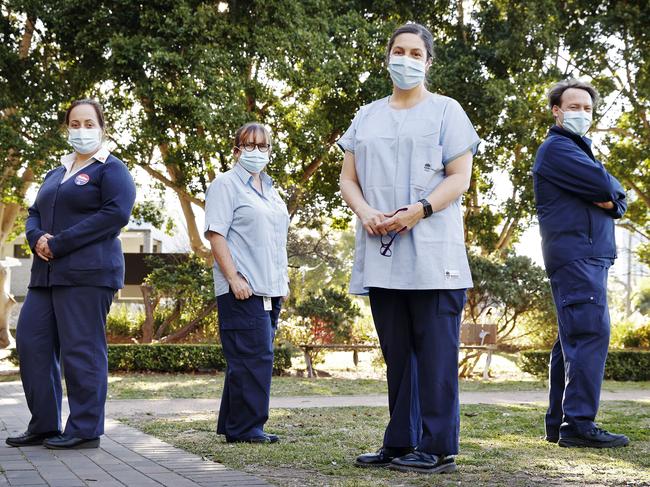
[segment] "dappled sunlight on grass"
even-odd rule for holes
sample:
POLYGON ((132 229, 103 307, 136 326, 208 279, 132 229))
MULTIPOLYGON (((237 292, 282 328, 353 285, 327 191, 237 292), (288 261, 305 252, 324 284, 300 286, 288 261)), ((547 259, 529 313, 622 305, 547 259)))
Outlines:
POLYGON ((643 405, 631 402, 610 402, 602 407, 603 424, 614 431, 628 434, 633 440, 630 447, 612 450, 567 449, 542 441, 544 408, 536 405, 463 406, 461 412, 461 454, 458 458, 459 474, 435 477, 402 474, 385 470, 367 470, 355 468, 352 463, 357 454, 379 448, 388 416, 385 408, 272 409, 266 430, 281 435, 281 444, 273 446, 228 444, 214 433, 215 418, 194 416, 183 419, 129 418, 129 423, 184 448, 235 468, 246 470, 279 485, 295 486, 346 485, 354 486, 429 485, 527 485, 650 485, 650 431, 647 427, 650 411, 643 405))

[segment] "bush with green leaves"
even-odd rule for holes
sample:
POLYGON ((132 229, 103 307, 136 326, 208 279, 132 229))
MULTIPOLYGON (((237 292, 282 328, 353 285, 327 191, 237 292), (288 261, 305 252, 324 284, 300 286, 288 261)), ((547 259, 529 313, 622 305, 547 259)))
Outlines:
POLYGON ((145 284, 151 287, 154 315, 154 322, 153 338, 165 342, 174 342, 184 339, 190 334, 200 329, 211 332, 216 339, 217 335, 216 302, 211 267, 206 264, 205 260, 196 254, 179 254, 178 258, 172 259, 163 259, 154 255, 148 257, 148 262, 154 270, 145 278, 145 284))
MULTIPOLYGON (((607 358, 605 370, 605 379, 621 381, 646 381, 650 380, 650 351, 632 350, 610 350, 607 358)), ((541 378, 548 378, 548 371, 550 351, 546 350, 534 350, 520 352, 519 366, 521 370, 541 378)))
MULTIPOLYGON (((108 344, 108 361, 109 371, 138 372, 146 371, 157 372, 191 372, 213 370, 225 370, 226 362, 221 345, 191 344, 108 344)), ((285 374, 291 367, 291 357, 294 352, 291 347, 279 346, 274 349, 274 374, 278 375, 285 374)), ((14 348, 9 358, 15 365, 19 365, 18 354, 14 348)))
POLYGON ((121 304, 113 304, 106 320, 106 333, 109 337, 138 338, 141 336, 141 326, 144 318, 142 312, 134 313, 129 312, 128 306, 121 304))
POLYGON ((497 338, 499 343, 514 342, 531 344, 539 346, 548 346, 552 344, 556 335, 557 325, 554 306, 549 282, 544 270, 527 257, 514 255, 489 257, 470 254, 470 264, 474 285, 467 293, 467 304, 463 320, 474 323, 496 323, 498 327, 497 338))

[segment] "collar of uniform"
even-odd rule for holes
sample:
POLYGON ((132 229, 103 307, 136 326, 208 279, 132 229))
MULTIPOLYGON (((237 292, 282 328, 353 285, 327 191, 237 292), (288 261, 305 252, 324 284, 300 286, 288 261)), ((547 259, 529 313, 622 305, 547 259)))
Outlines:
POLYGON ((567 137, 577 142, 581 141, 591 147, 592 140, 585 136, 580 136, 561 127, 557 125, 551 126, 550 132, 567 137))
MULTIPOLYGON (((233 169, 243 183, 247 185, 253 176, 240 164, 236 163, 233 169)), ((270 186, 274 183, 269 175, 263 170, 260 174, 261 181, 270 186)))
MULTIPOLYGON (((86 162, 87 165, 92 159, 104 163, 110 154, 110 151, 104 147, 101 147, 98 151, 91 156, 86 162)), ((71 168, 75 161, 75 152, 68 154, 61 157, 61 163, 66 169, 66 171, 70 171, 71 168)))

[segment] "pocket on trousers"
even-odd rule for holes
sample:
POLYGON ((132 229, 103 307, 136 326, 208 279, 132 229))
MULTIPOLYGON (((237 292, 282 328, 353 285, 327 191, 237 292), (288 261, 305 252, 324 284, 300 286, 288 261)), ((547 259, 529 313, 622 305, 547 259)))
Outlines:
POLYGON ((606 310, 604 299, 601 293, 594 291, 580 291, 582 292, 567 293, 561 297, 560 309, 562 324, 566 333, 570 336, 576 336, 590 334, 599 334, 605 332, 606 325, 607 321, 605 316, 606 310))
POLYGON ((258 322, 255 327, 246 329, 224 330, 227 333, 231 334, 234 342, 235 348, 234 352, 240 356, 260 357, 272 353, 272 335, 268 319, 257 318, 258 322))
POLYGON ((438 298, 437 315, 457 315, 461 314, 466 300, 466 289, 455 289, 453 290, 438 290, 438 298))

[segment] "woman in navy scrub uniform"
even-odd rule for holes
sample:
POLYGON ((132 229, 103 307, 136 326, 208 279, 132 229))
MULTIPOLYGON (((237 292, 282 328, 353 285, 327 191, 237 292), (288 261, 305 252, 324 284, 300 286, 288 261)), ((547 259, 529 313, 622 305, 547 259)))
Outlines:
POLYGON ((26 221, 26 237, 34 255, 28 292, 19 317, 16 337, 22 383, 31 415, 27 431, 21 435, 7 438, 6 442, 12 446, 42 445, 52 449, 97 448, 104 430, 104 410, 107 387, 107 347, 105 335, 105 322, 115 292, 123 286, 124 262, 119 236, 121 229, 128 223, 135 198, 135 184, 126 166, 102 146, 105 124, 101 106, 93 99, 73 101, 65 116, 68 138, 74 152, 63 157, 60 166, 47 173, 26 221), (62 392, 60 362, 64 369, 70 412, 65 428, 61 434, 61 412, 62 392))
POLYGON ((440 473, 456 470, 454 456, 458 451, 459 410, 458 387, 458 356, 460 319, 465 299, 465 291, 472 283, 465 247, 460 197, 469 186, 473 156, 480 140, 464 111, 456 100, 428 92, 423 81, 433 62, 433 40, 429 31, 419 24, 407 24, 394 32, 388 44, 387 63, 394 87, 391 95, 362 107, 338 143, 345 153, 340 182, 342 196, 357 216, 355 255, 350 286, 350 293, 368 295, 387 370, 390 419, 380 451, 357 457, 356 465, 362 467, 387 467, 402 471, 440 473))

